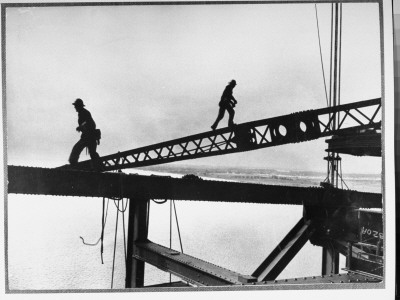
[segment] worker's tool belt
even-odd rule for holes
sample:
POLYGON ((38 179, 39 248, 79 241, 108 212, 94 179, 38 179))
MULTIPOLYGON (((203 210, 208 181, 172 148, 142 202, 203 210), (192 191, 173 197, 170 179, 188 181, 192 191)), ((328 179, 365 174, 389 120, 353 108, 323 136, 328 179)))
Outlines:
POLYGON ((99 129, 95 129, 94 136, 96 140, 98 145, 100 144, 101 134, 101 130, 99 129))

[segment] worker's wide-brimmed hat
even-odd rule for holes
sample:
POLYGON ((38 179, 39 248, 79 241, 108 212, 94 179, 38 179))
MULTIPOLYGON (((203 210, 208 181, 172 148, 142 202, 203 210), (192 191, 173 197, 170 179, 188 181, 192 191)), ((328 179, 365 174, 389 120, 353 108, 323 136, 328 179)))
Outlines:
POLYGON ((84 107, 85 106, 82 100, 78 98, 79 99, 76 99, 74 103, 71 103, 75 106, 79 106, 84 107))

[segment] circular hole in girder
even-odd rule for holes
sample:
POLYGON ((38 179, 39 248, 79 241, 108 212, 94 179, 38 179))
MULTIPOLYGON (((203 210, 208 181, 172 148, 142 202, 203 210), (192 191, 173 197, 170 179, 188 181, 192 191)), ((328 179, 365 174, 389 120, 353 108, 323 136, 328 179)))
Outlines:
POLYGON ((307 126, 302 120, 300 123, 300 128, 302 132, 306 132, 307 128, 307 126))
POLYGON ((285 136, 286 136, 287 132, 286 127, 282 125, 280 125, 278 129, 278 130, 280 134, 280 135, 285 136))

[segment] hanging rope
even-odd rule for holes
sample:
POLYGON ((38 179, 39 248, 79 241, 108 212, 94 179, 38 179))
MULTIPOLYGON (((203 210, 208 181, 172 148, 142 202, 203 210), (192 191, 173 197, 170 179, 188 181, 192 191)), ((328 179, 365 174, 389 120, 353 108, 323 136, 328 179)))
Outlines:
POLYGON ((318 19, 317 4, 315 4, 316 21, 317 25, 318 38, 319 44, 320 57, 322 69, 323 80, 324 84, 325 94, 326 98, 327 106, 329 106, 328 101, 327 89, 326 84, 325 74, 323 61, 321 45, 320 36, 320 32, 318 19))
POLYGON ((111 290, 113 287, 114 272, 115 262, 116 244, 117 240, 118 224, 119 212, 120 212, 119 207, 119 201, 118 203, 116 219, 115 233, 114 246, 113 260, 112 271, 111 286, 111 290))
POLYGON ((105 218, 104 217, 104 213, 105 199, 103 196, 103 207, 102 224, 101 241, 101 248, 100 250, 101 254, 101 258, 102 264, 104 264, 103 257, 103 252, 104 246, 103 248, 104 234, 104 230, 106 222, 107 214, 108 214, 108 210, 109 198, 107 201, 107 212, 105 218))
POLYGON ((125 208, 123 204, 123 200, 125 199, 121 198, 113 198, 115 207, 119 210, 118 211, 123 213, 125 212, 127 208, 128 202, 126 203, 125 208), (120 201, 122 201, 122 206, 120 207, 124 207, 122 209, 120 209, 119 204, 120 201), (115 203, 118 202, 118 205, 115 203))
POLYGON ((104 234, 104 230, 106 223, 108 212, 108 208, 109 200, 108 198, 106 210, 105 212, 105 199, 103 196, 102 218, 102 229, 100 238, 98 239, 96 243, 89 243, 85 242, 84 238, 81 235, 80 237, 84 245, 91 246, 96 246, 101 240, 101 250, 100 248, 101 258, 102 264, 104 264, 103 257, 103 246, 104 234))
MULTIPOLYGON (((96 243, 88 243, 84 241, 83 237, 80 237, 85 245, 96 246, 101 240, 101 256, 102 264, 104 264, 103 259, 103 247, 104 231, 108 214, 109 200, 113 200, 115 207, 116 205, 117 210, 114 241, 113 260, 111 280, 111 288, 113 288, 114 277, 115 271, 115 267, 116 249, 118 232, 119 218, 119 214, 121 211, 122 215, 124 243, 125 268, 126 266, 127 253, 126 250, 126 240, 125 221, 124 214, 126 211, 128 204, 128 199, 126 199, 126 203, 124 203, 124 198, 107 198, 107 205, 105 205, 105 197, 103 198, 102 221, 102 231, 100 237, 96 243)), ((175 219, 177 226, 178 233, 181 250, 183 254, 183 247, 180 230, 176 207, 174 200, 171 200, 170 205, 170 249, 172 249, 172 205, 174 209, 175 219)), ((149 221, 148 215, 150 208, 150 202, 146 205, 148 205, 148 212, 146 222, 148 227, 149 221)), ((156 203, 159 204, 165 203, 168 199, 161 201, 152 200, 156 203)), ((172 279, 172 274, 170 274, 170 283, 172 279)))
MULTIPOLYGON (((83 244, 90 246, 96 246, 101 240, 101 246, 100 251, 102 264, 104 264, 103 257, 103 249, 104 231, 108 214, 108 210, 109 204, 110 199, 113 200, 114 204, 117 209, 116 223, 115 230, 114 246, 113 261, 112 269, 111 288, 113 288, 113 284, 115 267, 115 263, 116 249, 118 229, 119 214, 121 211, 122 215, 123 229, 124 248, 125 268, 126 268, 127 255, 126 246, 126 240, 125 219, 124 214, 126 211, 128 204, 128 199, 126 200, 126 204, 124 205, 122 176, 120 182, 120 197, 113 197, 107 198, 107 206, 105 206, 105 197, 103 197, 102 216, 102 226, 101 235, 99 239, 98 239, 96 243, 87 243, 82 236, 80 236, 81 240, 82 240, 83 244)), ((148 225, 148 217, 147 219, 147 227, 148 225)))
POLYGON ((124 248, 124 252, 125 270, 126 268, 127 259, 126 242, 126 238, 125 221, 125 217, 124 217, 128 204, 128 198, 124 207, 124 198, 120 198, 118 202, 115 198, 114 201, 114 205, 116 206, 117 210, 116 221, 115 232, 114 245, 113 258, 112 273, 111 284, 111 288, 113 288, 113 284, 115 267, 116 247, 117 243, 118 225, 119 219, 119 215, 120 211, 122 213, 123 225, 123 236, 124 248), (120 208, 120 203, 122 208, 121 210, 120 208), (118 203, 115 202, 117 201, 118 203))
MULTIPOLYGON (((126 243, 125 222, 125 217, 124 217, 128 204, 128 200, 126 200, 126 203, 124 207, 124 199, 123 182, 123 178, 121 175, 119 180, 120 186, 120 198, 113 198, 114 202, 115 207, 116 205, 117 211, 116 221, 115 232, 114 245, 113 260, 112 273, 111 284, 111 288, 113 288, 113 283, 115 266, 116 246, 117 242, 118 226, 119 215, 120 211, 122 213, 123 225, 123 236, 124 248, 125 270, 126 268, 127 258, 126 243), (120 203, 121 205, 121 210, 120 207, 120 203)), ((117 173, 122 173, 122 171, 118 169, 117 173)))
POLYGON ((162 200, 158 201, 154 199, 151 200, 157 204, 163 204, 167 202, 167 199, 162 200))

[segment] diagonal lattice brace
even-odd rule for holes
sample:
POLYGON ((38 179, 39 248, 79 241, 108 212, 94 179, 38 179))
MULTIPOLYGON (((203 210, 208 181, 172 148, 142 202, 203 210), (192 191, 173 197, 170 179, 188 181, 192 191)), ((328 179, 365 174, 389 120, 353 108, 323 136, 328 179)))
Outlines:
POLYGON ((311 221, 305 221, 302 217, 299 222, 294 226, 280 243, 253 273, 252 276, 257 278, 257 281, 275 280, 277 277, 285 268, 307 242, 309 237, 314 231, 311 225, 311 221))
POLYGON ((338 128, 341 128, 348 115, 348 111, 345 111, 345 115, 344 116, 340 122, 338 126, 338 128))

